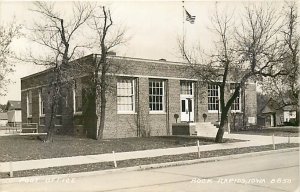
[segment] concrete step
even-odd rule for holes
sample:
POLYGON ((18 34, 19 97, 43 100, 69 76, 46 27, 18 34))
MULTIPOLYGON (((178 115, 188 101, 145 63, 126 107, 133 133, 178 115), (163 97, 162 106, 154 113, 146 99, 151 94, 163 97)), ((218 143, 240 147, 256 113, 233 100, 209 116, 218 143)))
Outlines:
MULTIPOLYGON (((217 133, 218 129, 217 127, 210 122, 197 122, 195 126, 195 131, 194 135, 195 134, 198 136, 202 136, 215 137, 217 133)), ((227 132, 223 133, 226 134, 227 134, 227 132)))

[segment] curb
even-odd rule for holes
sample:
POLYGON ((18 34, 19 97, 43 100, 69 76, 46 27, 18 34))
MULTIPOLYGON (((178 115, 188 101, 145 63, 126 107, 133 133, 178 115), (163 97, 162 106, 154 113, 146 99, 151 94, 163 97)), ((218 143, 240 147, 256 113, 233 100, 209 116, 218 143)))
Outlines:
POLYGON ((56 182, 59 180, 72 180, 72 178, 97 175, 104 174, 118 173, 132 171, 140 171, 150 169, 168 167, 174 166, 187 165, 199 163, 214 162, 225 160, 237 159, 241 158, 258 156, 271 154, 278 153, 282 153, 295 151, 299 151, 299 147, 294 147, 296 148, 292 148, 275 150, 256 152, 240 154, 231 155, 215 157, 199 159, 188 160, 172 162, 143 165, 130 167, 102 170, 98 171, 84 172, 64 174, 54 175, 32 176, 24 177, 10 178, 0 179, 1 184, 18 183, 25 182, 23 183, 38 182, 56 182))

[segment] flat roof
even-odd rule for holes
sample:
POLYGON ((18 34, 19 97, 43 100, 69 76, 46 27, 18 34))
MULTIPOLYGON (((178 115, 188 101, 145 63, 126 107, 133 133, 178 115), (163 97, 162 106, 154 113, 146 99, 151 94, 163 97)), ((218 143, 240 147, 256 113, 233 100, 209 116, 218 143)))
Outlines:
MULTIPOLYGON (((133 61, 149 62, 154 63, 168 64, 173 65, 188 65, 188 63, 180 62, 176 62, 164 60, 145 59, 141 58, 126 57, 122 56, 112 56, 110 55, 107 57, 117 59, 121 59, 133 61)), ((42 71, 29 75, 21 78, 21 80, 36 76, 50 71, 53 67, 46 69, 42 71)), ((91 54, 86 56, 70 61, 73 62, 77 60, 78 60, 85 58, 92 57, 96 56, 97 57, 101 54, 91 54)))

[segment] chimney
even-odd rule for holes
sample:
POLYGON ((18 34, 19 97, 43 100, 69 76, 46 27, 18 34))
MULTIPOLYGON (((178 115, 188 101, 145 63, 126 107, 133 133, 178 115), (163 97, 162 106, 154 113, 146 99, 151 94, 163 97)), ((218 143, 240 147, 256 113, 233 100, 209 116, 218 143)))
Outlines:
POLYGON ((112 51, 110 51, 106 53, 108 54, 106 55, 112 56, 116 56, 116 52, 112 51))

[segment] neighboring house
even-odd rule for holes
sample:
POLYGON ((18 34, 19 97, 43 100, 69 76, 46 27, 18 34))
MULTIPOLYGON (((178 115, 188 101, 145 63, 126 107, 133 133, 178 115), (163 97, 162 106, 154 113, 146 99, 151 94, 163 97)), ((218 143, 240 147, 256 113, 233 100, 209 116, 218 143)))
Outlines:
POLYGON ((264 126, 269 127, 274 127, 278 126, 283 125, 283 121, 282 110, 275 110, 271 105, 267 104, 263 109, 261 113, 261 116, 264 120, 264 126))
MULTIPOLYGON (((218 119, 219 99, 220 93, 217 85, 204 85, 192 77, 188 64, 176 62, 170 62, 163 60, 153 60, 134 58, 111 56, 109 62, 116 63, 121 67, 116 73, 111 72, 110 91, 107 95, 107 102, 105 128, 103 133, 105 138, 112 138, 133 137, 147 135, 155 136, 160 135, 171 135, 172 131, 172 123, 175 123, 174 115, 179 114, 178 122, 204 122, 203 113, 207 114, 206 122, 216 122, 218 119)), ((99 124, 99 118, 86 115, 87 81, 89 75, 77 75, 77 77, 72 85, 66 83, 63 90, 62 90, 58 112, 56 119, 56 131, 60 133, 88 135, 92 132, 96 132, 96 128, 99 124)), ((21 78, 21 91, 22 121, 25 123, 38 123, 40 131, 44 131, 46 122, 48 121, 49 99, 47 90, 52 77, 52 68, 26 77, 21 78)), ((250 117, 256 121, 256 82, 248 82, 245 90, 241 91, 240 95, 235 101, 231 110, 236 114, 240 114, 244 113, 244 120, 250 117)), ((72 62, 83 62, 91 65, 95 64, 95 60, 99 59, 99 55, 93 54, 72 62)), ((97 98, 95 110, 99 109, 100 102, 97 98)), ((228 84, 228 93, 225 94, 229 96, 231 85, 233 82, 228 84)))
POLYGON ((7 113, 3 112, 1 112, 0 115, 0 126, 6 126, 8 122, 7 113))
POLYGON ((21 115, 21 101, 18 101, 8 100, 6 107, 5 111, 6 110, 7 111, 8 123, 11 126, 16 126, 16 125, 21 123, 22 122, 21 115))
POLYGON ((273 100, 264 96, 259 96, 258 99, 258 105, 262 105, 258 107, 258 124, 263 125, 267 127, 273 127, 285 125, 291 125, 295 124, 296 118, 296 106, 286 106, 280 109, 275 108, 273 100))

